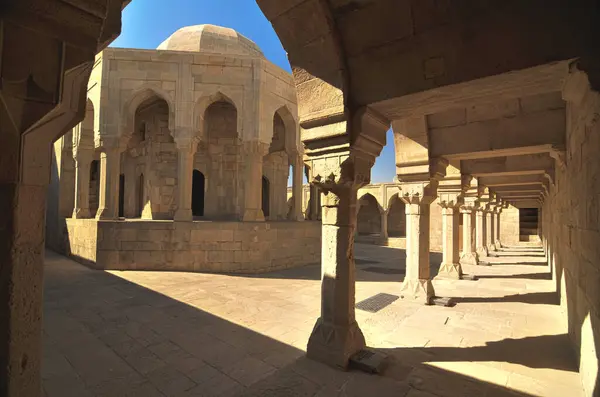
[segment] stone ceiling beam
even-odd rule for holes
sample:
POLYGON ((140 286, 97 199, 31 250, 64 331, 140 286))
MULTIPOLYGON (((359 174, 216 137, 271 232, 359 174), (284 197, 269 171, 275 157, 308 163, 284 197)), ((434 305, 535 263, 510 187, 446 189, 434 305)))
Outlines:
POLYGON ((460 166, 462 173, 471 175, 475 177, 488 176, 532 175, 547 174, 554 169, 554 164, 555 160, 547 153, 526 155, 493 157, 489 158, 462 160, 460 166))
POLYGON ((487 186, 491 188, 495 188, 505 186, 516 186, 523 185, 528 186, 536 184, 541 185, 548 181, 541 175, 521 175, 517 176, 487 176, 479 178, 479 183, 483 185, 487 186))
POLYGON ((430 145, 432 157, 444 157, 450 160, 457 159, 463 160, 499 156, 514 156, 532 154, 538 154, 564 148, 565 144, 566 120, 564 108, 559 108, 526 114, 521 113, 515 117, 470 122, 465 111, 465 117, 461 116, 462 111, 456 111, 457 120, 451 120, 452 114, 445 115, 446 123, 439 119, 439 115, 434 118, 430 115, 429 120, 435 120, 435 124, 430 122, 430 145))

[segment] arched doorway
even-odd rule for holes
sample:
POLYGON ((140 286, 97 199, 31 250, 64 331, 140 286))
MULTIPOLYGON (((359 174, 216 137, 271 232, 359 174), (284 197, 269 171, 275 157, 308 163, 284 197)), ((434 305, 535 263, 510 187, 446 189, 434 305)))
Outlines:
POLYGON ((269 216, 270 200, 269 194, 270 192, 270 183, 268 179, 264 176, 262 178, 262 210, 265 217, 265 218, 269 216))
POLYGON ((380 234, 381 230, 381 218, 378 201, 370 194, 366 194, 359 200, 360 207, 357 219, 357 229, 359 235, 371 235, 380 234))
POLYGON ((406 223, 405 204, 401 201, 397 195, 396 195, 391 199, 388 214, 388 220, 387 224, 389 237, 406 237, 406 223))
POLYGON ((93 217, 95 215, 99 207, 99 199, 100 177, 100 165, 99 160, 92 160, 90 167, 89 192, 89 205, 90 213, 93 217))
POLYGON ((192 193, 192 212, 193 216, 204 216, 204 202, 205 182, 205 178, 202 172, 197 170, 193 170, 192 193))

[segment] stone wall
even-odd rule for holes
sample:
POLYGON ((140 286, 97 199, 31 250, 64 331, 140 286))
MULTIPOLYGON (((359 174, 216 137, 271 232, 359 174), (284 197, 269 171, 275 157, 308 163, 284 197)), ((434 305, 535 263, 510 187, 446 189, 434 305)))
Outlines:
POLYGON ((587 80, 578 74, 574 77, 579 80, 571 81, 565 90, 565 96, 568 102, 567 111, 567 129, 566 166, 560 166, 557 161, 555 183, 542 207, 542 231, 549 255, 554 276, 560 295, 560 301, 566 315, 568 323, 569 335, 579 356, 580 372, 587 395, 597 395, 600 391, 599 369, 600 319, 600 234, 600 162, 598 156, 600 145, 600 95, 590 90, 587 80))
POLYGON ((321 225, 317 222, 185 222, 159 221, 101 221, 68 219, 69 231, 74 238, 71 241, 71 255, 85 263, 94 260, 93 267, 109 270, 148 270, 247 273, 258 273, 311 264, 319 263, 321 251, 321 225))
POLYGON ((515 245, 519 243, 519 236, 520 232, 519 225, 519 209, 512 206, 508 206, 510 207, 502 209, 500 216, 500 238, 502 243, 508 245, 515 245))
POLYGON ((72 219, 66 219, 67 236, 66 243, 66 253, 79 262, 96 268, 97 256, 98 221, 94 219, 72 219))

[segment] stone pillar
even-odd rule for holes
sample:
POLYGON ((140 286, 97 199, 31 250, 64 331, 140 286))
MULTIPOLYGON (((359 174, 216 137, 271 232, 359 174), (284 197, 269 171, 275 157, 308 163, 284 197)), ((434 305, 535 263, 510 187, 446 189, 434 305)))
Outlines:
POLYGON ((486 223, 486 210, 483 206, 476 209, 476 246, 477 254, 481 257, 488 256, 487 240, 486 223))
POLYGON ((265 219, 262 209, 262 196, 263 158, 268 151, 269 145, 258 141, 244 142, 245 168, 244 176, 245 180, 244 187, 245 191, 244 210, 242 218, 243 221, 264 221, 265 219))
POLYGON ((192 204, 192 195, 193 173, 194 156, 196 152, 198 144, 198 139, 190 134, 185 135, 176 135, 175 142, 177 147, 178 159, 177 201, 177 209, 174 215, 174 221, 193 221, 192 204))
POLYGON ((459 259, 459 218, 460 214, 459 209, 462 199, 455 194, 441 194, 439 204, 442 208, 442 233, 443 259, 438 274, 439 278, 461 279, 463 274, 459 259))
POLYGON ((476 251, 475 236, 475 227, 474 220, 476 209, 475 205, 475 200, 470 198, 466 198, 464 203, 461 207, 461 211, 463 218, 463 250, 460 261, 462 264, 477 265, 479 264, 479 257, 476 251))
POLYGON ((430 182, 402 184, 400 198, 405 203, 406 223, 406 274, 400 290, 402 298, 412 299, 429 305, 436 294, 431 281, 430 272, 429 250, 430 244, 430 205, 436 198, 437 181, 430 182))
POLYGON ((95 218, 107 220, 118 218, 119 181, 120 171, 120 159, 121 155, 120 138, 115 136, 98 136, 95 144, 100 148, 101 152, 100 159, 100 180, 99 207, 95 218))
POLYGON ((75 197, 74 208, 72 217, 79 219, 91 217, 89 206, 90 169, 93 156, 93 150, 82 150, 76 147, 73 153, 73 157, 75 161, 75 197))
POLYGON ((502 206, 498 206, 495 213, 496 217, 495 222, 496 229, 495 236, 495 245, 497 250, 501 248, 502 246, 501 240, 500 237, 500 222, 501 218, 502 206))
POLYGON ((331 124, 324 125, 323 120, 306 135, 320 138, 312 140, 306 159, 311 170, 310 183, 318 185, 322 192, 322 247, 321 312, 309 339, 307 349, 308 357, 339 368, 347 368, 351 356, 365 347, 365 339, 355 319, 355 280, 354 239, 357 223, 357 193, 359 188, 369 183, 371 169, 385 142, 385 135, 389 127, 389 122, 368 109, 364 108, 357 111, 347 113, 343 117, 352 117, 352 122, 340 121, 338 112, 331 120, 331 124), (339 129, 345 126, 348 130, 346 134, 338 136, 333 142, 330 138, 330 132, 333 124, 339 129), (346 144, 340 144, 344 139, 346 144))
POLYGON ((388 210, 385 210, 381 212, 381 226, 380 237, 383 239, 388 239, 388 214, 388 210))
POLYGON ((308 342, 307 355, 312 358, 322 361, 334 366, 345 368, 350 356, 365 346, 365 339, 355 319, 355 287, 354 236, 356 228, 356 215, 357 187, 342 186, 336 186, 333 190, 325 190, 323 197, 322 246, 322 288, 321 315, 316 324, 308 342))
POLYGON ((494 211, 494 205, 489 203, 485 212, 486 222, 486 240, 488 252, 492 251, 496 251, 494 235, 495 224, 494 219, 495 218, 494 211))
POLYGON ((291 220, 298 221, 303 221, 304 219, 302 211, 303 176, 304 164, 301 156, 297 154, 293 156, 293 162, 292 166, 293 178, 292 180, 293 184, 292 190, 293 204, 292 215, 291 220))

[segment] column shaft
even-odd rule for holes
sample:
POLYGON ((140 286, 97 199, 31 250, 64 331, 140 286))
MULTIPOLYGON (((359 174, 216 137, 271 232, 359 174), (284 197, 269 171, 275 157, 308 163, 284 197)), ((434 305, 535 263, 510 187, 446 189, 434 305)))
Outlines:
POLYGON ((293 178, 292 182, 293 182, 292 192, 293 199, 292 220, 296 221, 300 221, 304 220, 302 212, 302 189, 303 173, 304 165, 301 156, 296 155, 292 166, 293 178))
POLYGON ((496 223, 495 221, 496 229, 495 238, 496 248, 499 249, 502 247, 501 241, 500 238, 500 226, 501 210, 497 210, 499 211, 496 214, 496 223))
POLYGON ((100 168, 100 183, 99 206, 96 216, 97 219, 117 219, 118 215, 119 182, 120 168, 120 149, 117 147, 104 147, 101 153, 100 168))
POLYGON ((174 220, 179 221, 193 221, 192 204, 193 165, 197 142, 193 141, 192 142, 182 143, 178 143, 178 187, 177 200, 178 206, 174 216, 174 220))
POLYGON ((406 202, 405 208, 406 218, 406 275, 402 284, 401 291, 403 298, 409 298, 422 301, 425 303, 430 303, 431 299, 436 295, 430 277, 429 248, 430 224, 430 201, 425 202, 406 202))
POLYGON ((388 234, 388 211, 382 211, 381 214, 381 229, 380 236, 382 239, 386 239, 389 237, 388 234))
POLYGON ((494 231, 495 227, 494 216, 493 210, 488 209, 485 213, 486 219, 486 242, 488 251, 495 251, 494 236, 494 231))
POLYGON ((264 221, 265 217, 262 210, 262 198, 263 156, 268 150, 268 145, 258 142, 247 142, 245 145, 246 153, 245 176, 245 182, 244 186, 245 192, 244 212, 242 218, 243 221, 264 221))
POLYGON ((460 261, 463 264, 477 265, 479 261, 478 255, 476 251, 475 237, 474 218, 474 210, 468 209, 463 208, 462 212, 463 218, 463 250, 462 255, 460 261))
POLYGON ((476 211, 476 246, 477 252, 479 256, 488 256, 487 242, 486 227, 486 218, 485 211, 482 207, 476 211))
POLYGON ((354 251, 354 235, 356 227, 356 214, 357 188, 343 186, 336 190, 325 193, 323 197, 322 250, 321 316, 317 321, 309 340, 307 350, 307 356, 336 367, 346 368, 350 356, 365 347, 365 339, 355 319, 355 274, 354 251))
POLYGON ((438 273, 438 277, 444 278, 459 279, 462 277, 462 269, 459 260, 459 212, 457 207, 449 206, 442 209, 442 232, 443 254, 443 260, 438 273))
POLYGON ((74 209, 72 217, 78 219, 91 217, 89 206, 90 169, 92 158, 91 152, 88 156, 84 156, 78 153, 75 163, 75 196, 74 209))

